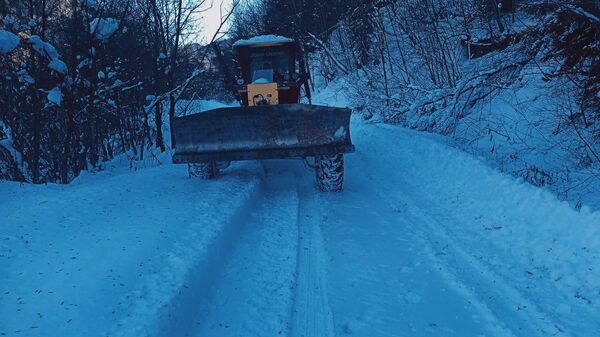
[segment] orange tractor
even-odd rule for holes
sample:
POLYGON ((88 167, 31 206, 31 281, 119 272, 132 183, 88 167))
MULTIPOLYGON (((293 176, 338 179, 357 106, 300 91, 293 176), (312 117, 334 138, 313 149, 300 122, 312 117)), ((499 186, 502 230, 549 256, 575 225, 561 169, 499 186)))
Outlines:
POLYGON ((174 163, 188 163, 190 176, 216 178, 223 164, 231 161, 292 158, 305 160, 316 171, 317 183, 321 191, 341 191, 343 187, 344 169, 344 153, 355 151, 350 136, 350 109, 306 104, 300 104, 300 94, 303 87, 310 103, 310 93, 307 74, 299 56, 300 49, 293 39, 269 35, 239 41, 234 44, 234 51, 238 59, 239 73, 234 90, 242 106, 216 109, 175 118, 171 122, 175 144, 174 163), (309 158, 314 158, 313 162, 309 163, 309 158))

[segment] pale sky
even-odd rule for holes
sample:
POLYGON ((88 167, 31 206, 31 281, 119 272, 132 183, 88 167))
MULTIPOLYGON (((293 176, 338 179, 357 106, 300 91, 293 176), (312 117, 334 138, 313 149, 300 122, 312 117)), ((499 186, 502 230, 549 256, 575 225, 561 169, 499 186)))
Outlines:
MULTIPOLYGON (((206 6, 208 8, 212 1, 212 7, 207 11, 200 14, 199 23, 202 27, 202 33, 198 38, 203 42, 210 42, 210 40, 218 28, 219 28, 221 15, 221 7, 223 11, 223 16, 227 13, 231 6, 233 0, 206 0, 207 3, 206 6)), ((226 22, 226 25, 221 29, 226 31, 228 27, 226 22)))

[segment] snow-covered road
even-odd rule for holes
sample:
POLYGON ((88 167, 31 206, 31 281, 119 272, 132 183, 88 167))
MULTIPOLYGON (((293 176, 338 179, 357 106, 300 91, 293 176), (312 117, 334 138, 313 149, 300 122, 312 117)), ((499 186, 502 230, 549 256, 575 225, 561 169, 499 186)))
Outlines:
POLYGON ((212 301, 197 318, 198 326, 189 334, 197 336, 395 336, 589 336, 600 333, 600 323, 597 319, 599 274, 594 267, 598 260, 598 214, 578 213, 546 193, 489 169, 481 162, 445 144, 439 139, 399 128, 379 125, 355 125, 355 138, 359 151, 347 157, 347 183, 345 192, 340 194, 322 194, 314 191, 312 174, 297 162, 275 161, 265 162, 264 198, 244 223, 245 231, 239 238, 238 247, 227 262, 211 293, 212 301))
POLYGON ((379 125, 355 128, 355 139, 360 150, 353 156, 348 156, 348 182, 346 192, 338 196, 319 196, 329 204, 323 214, 322 228, 329 261, 327 265, 328 284, 336 286, 329 294, 336 335, 385 336, 413 335, 418 336, 591 336, 600 333, 600 323, 597 319, 600 281, 598 269, 600 219, 597 214, 577 213, 545 192, 494 171, 478 160, 448 145, 440 138, 390 126, 379 125))
POLYGON ((446 144, 443 139, 391 126, 353 121, 353 135, 358 153, 347 155, 345 192, 326 195, 315 190, 313 173, 299 161, 276 161, 235 165, 218 181, 189 181, 185 176, 185 168, 171 165, 112 176, 100 175, 73 186, 23 186, 0 183, 2 224, 0 291, 0 334, 14 336, 269 336, 579 336, 600 336, 600 215, 584 209, 579 213, 546 192, 495 171, 477 159, 446 144))

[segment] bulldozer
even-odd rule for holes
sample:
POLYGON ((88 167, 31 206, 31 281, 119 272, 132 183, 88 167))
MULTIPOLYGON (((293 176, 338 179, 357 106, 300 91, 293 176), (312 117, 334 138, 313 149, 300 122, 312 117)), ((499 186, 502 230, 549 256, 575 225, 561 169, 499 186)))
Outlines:
MULTIPOLYGON (((213 179, 219 176, 221 170, 233 161, 275 159, 302 159, 315 173, 317 185, 321 191, 342 191, 344 178, 344 154, 354 152, 350 134, 351 109, 316 105, 311 104, 310 86, 300 47, 295 40, 279 36, 267 35, 238 41, 233 44, 233 52, 237 59, 238 76, 230 79, 232 90, 238 99, 241 106, 221 108, 172 118, 171 122, 174 144, 173 163, 188 164, 189 176, 213 179), (302 91, 309 104, 300 104, 302 91)), ((215 51, 218 61, 223 65, 222 55, 216 46, 215 51)), ((225 67, 226 78, 230 74, 225 67)))

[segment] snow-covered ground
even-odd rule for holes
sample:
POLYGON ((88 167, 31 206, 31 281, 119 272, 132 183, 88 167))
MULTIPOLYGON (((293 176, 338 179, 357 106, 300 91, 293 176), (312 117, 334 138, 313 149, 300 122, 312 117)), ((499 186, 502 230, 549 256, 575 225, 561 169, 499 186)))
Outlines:
POLYGON ((53 185, 35 186, 0 182, 0 234, 0 335, 22 336, 101 336, 116 331, 155 331, 154 325, 162 321, 159 317, 171 314, 178 305, 177 295, 186 294, 186 290, 203 278, 202 273, 217 265, 223 248, 230 244, 229 236, 250 201, 255 198, 260 175, 256 165, 243 164, 232 167, 220 181, 212 183, 188 179, 186 170, 182 166, 166 165, 123 174, 106 172, 85 176, 68 186, 53 185))
MULTIPOLYGON (((346 336, 600 336, 600 215, 584 208, 577 212, 548 192, 491 169, 482 161, 447 144, 445 139, 389 125, 368 124, 355 117, 351 131, 358 152, 346 156, 346 185, 343 194, 322 194, 314 188, 314 174, 299 161, 271 161, 235 164, 217 181, 188 180, 185 167, 168 164, 133 172, 109 171, 82 177, 70 186, 34 186, 0 182, 0 335, 15 336, 346 336)), ((344 105, 344 96, 334 97, 331 89, 318 100, 344 105)))

